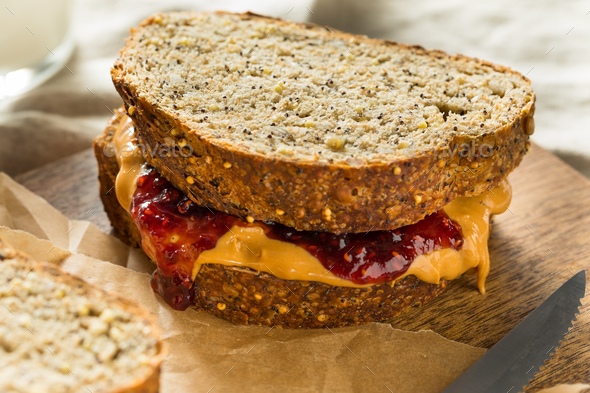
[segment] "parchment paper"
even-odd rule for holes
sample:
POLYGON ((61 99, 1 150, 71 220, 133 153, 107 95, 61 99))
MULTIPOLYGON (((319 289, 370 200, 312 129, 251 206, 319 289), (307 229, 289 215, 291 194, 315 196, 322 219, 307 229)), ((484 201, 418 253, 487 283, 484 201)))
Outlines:
POLYGON ((63 269, 107 290, 139 303, 156 316, 169 350, 169 357, 164 361, 161 382, 162 392, 299 392, 440 392, 483 354, 485 350, 448 340, 431 331, 410 332, 393 329, 390 325, 374 323, 357 327, 311 330, 293 330, 263 327, 239 326, 195 310, 174 311, 151 291, 148 273, 154 268, 143 253, 128 247, 118 240, 102 232, 89 222, 69 220, 41 198, 22 187, 5 174, 0 173, 0 235, 15 247, 28 253, 35 258, 59 264, 63 269))

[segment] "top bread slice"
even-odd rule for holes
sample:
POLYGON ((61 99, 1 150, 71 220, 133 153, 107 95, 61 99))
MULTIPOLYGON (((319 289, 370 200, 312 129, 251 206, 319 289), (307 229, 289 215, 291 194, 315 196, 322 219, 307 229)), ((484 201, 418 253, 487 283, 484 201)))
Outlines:
POLYGON ((34 262, 29 256, 14 249, 0 238, 0 391, 5 393, 20 392, 35 392, 60 393, 90 391, 96 393, 154 393, 159 391, 160 365, 166 353, 159 337, 159 330, 153 317, 141 307, 129 301, 95 287, 63 271, 54 264, 34 262))
POLYGON ((251 14, 175 12, 154 15, 135 27, 112 69, 112 79, 136 126, 136 133, 149 163, 197 202, 243 218, 278 222, 300 230, 316 230, 336 233, 391 229, 416 222, 460 196, 476 195, 494 186, 519 164, 528 147, 528 138, 534 129, 533 119, 535 95, 527 78, 508 68, 471 58, 344 33, 326 27, 285 21, 251 14))

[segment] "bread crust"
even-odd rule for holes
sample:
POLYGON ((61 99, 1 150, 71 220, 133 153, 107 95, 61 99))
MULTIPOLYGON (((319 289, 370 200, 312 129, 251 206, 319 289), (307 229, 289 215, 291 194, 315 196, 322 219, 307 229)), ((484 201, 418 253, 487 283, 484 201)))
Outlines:
POLYGON ((144 377, 138 378, 125 386, 113 387, 112 393, 159 393, 159 381, 161 364, 168 354, 163 343, 160 339, 160 331, 154 317, 145 310, 134 303, 126 299, 113 294, 91 285, 79 278, 64 271, 55 264, 35 261, 26 254, 13 248, 0 237, 0 264, 2 260, 13 259, 17 260, 20 266, 26 271, 32 270, 40 274, 51 276, 54 281, 58 283, 63 283, 70 287, 77 288, 81 290, 90 297, 99 298, 108 297, 112 306, 122 309, 137 316, 142 319, 144 324, 150 327, 153 336, 158 338, 157 347, 158 351, 157 355, 150 359, 150 370, 144 377))
MULTIPOLYGON (((426 283, 411 275, 397 281, 378 284, 365 288, 339 287, 317 282, 290 280, 284 280, 263 272, 258 272, 248 268, 242 268, 213 264, 203 264, 195 281, 195 308, 239 324, 278 326, 289 328, 310 328, 337 327, 389 320, 411 307, 423 304, 441 294, 448 282, 443 280, 437 285, 426 283)), ((125 117, 124 110, 120 109, 110 121, 103 134, 95 139, 94 145, 99 167, 100 190, 109 190, 112 183, 103 184, 117 177, 118 167, 115 157, 107 157, 104 153, 112 139, 114 126, 125 117)), ((136 239, 141 237, 130 216, 119 204, 115 194, 101 191, 101 198, 110 220, 121 238, 129 244, 137 245, 136 239)))
POLYGON ((338 287, 318 282, 283 280, 268 274, 254 271, 250 269, 211 264, 202 266, 195 284, 197 289, 196 308, 239 324, 250 324, 291 328, 310 328, 341 327, 366 323, 387 321, 411 307, 421 305, 430 301, 441 293, 448 283, 444 280, 438 285, 428 284, 412 276, 407 276, 401 280, 378 284, 365 288, 338 287), (256 295, 262 296, 259 300, 256 295))
MULTIPOLYGON (((299 230, 326 231, 337 233, 392 229, 414 223, 437 211, 457 197, 477 195, 498 184, 519 164, 527 150, 531 127, 535 98, 534 94, 515 119, 492 132, 477 135, 457 134, 442 143, 435 151, 419 152, 410 157, 398 157, 356 166, 344 164, 299 160, 273 155, 245 152, 227 143, 200 137, 198 129, 192 129, 178 120, 174 114, 139 96, 125 78, 124 60, 126 48, 123 48, 111 72, 114 85, 124 101, 126 108, 133 108, 131 115, 137 127, 136 135, 140 143, 153 147, 165 145, 169 130, 175 127, 180 137, 185 138, 193 149, 197 165, 190 165, 188 158, 177 155, 145 155, 146 160, 171 182, 197 203, 240 217, 250 216, 257 220, 274 221, 299 230), (472 146, 494 146, 488 158, 473 153, 462 157, 456 150, 465 144, 472 146), (191 184, 186 180, 189 175, 195 181, 191 184)), ((516 73, 508 68, 459 55, 452 56, 437 50, 428 51, 418 46, 411 46, 344 33, 332 29, 333 34, 344 39, 352 38, 373 45, 396 46, 408 51, 438 58, 447 58, 451 61, 472 62, 491 67, 496 71, 516 73)), ((271 20, 277 24, 287 23, 277 19, 247 13, 237 15, 243 19, 271 20)), ((322 27, 308 23, 299 25, 303 29, 326 30, 322 27)), ((140 27, 153 23, 155 16, 143 21, 140 27)), ((132 29, 130 42, 137 30, 132 29)))

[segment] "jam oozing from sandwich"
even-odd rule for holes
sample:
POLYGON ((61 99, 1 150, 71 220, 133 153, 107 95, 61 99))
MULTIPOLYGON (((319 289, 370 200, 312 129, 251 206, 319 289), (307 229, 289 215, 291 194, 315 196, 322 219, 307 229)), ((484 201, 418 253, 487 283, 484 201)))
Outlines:
POLYGON ((451 220, 442 210, 426 217, 418 223, 393 230, 358 233, 335 234, 324 232, 298 231, 277 223, 261 222, 248 223, 240 218, 197 205, 151 168, 147 173, 140 177, 133 199, 131 209, 132 216, 142 235, 143 249, 157 264, 151 283, 153 289, 174 309, 183 310, 193 304, 195 290, 192 278, 194 264, 201 253, 214 248, 218 240, 234 226, 260 226, 269 238, 292 243, 303 248, 319 260, 326 269, 337 276, 357 284, 372 284, 392 280, 404 274, 417 256, 445 248, 461 249, 463 238, 460 226, 451 220))
POLYGON ((375 231, 364 233, 351 233, 335 234, 324 232, 298 231, 280 224, 266 224, 270 229, 266 234, 269 238, 290 242, 304 248, 319 260, 326 269, 335 275, 358 284, 372 284, 393 280, 406 272, 415 258, 444 248, 460 249, 463 242, 462 232, 460 226, 454 222, 441 210, 426 217, 417 223, 399 228, 395 230, 375 231))

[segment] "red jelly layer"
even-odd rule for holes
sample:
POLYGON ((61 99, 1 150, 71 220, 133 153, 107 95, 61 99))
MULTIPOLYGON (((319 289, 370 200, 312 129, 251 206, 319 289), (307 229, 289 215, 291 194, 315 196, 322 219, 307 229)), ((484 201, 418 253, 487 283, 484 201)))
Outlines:
POLYGON ((416 256, 428 254, 436 250, 447 248, 460 249, 463 243, 461 227, 454 222, 442 210, 426 217, 417 223, 394 230, 382 231, 373 231, 365 233, 353 233, 335 234, 324 232, 298 231, 280 224, 264 224, 272 229, 266 233, 268 237, 293 243, 304 248, 321 262, 324 267, 338 277, 351 281, 356 284, 372 284, 392 280, 400 276, 407 271, 416 256))
POLYGON ((192 279, 194 262, 202 251, 214 248, 217 242, 233 225, 262 227, 269 238, 293 243, 305 249, 319 260, 325 268, 337 276, 357 284, 370 284, 393 280, 406 272, 415 258, 444 248, 460 249, 463 243, 461 227, 450 219, 442 210, 426 217, 418 223, 393 230, 362 233, 333 234, 325 232, 297 231, 280 224, 267 222, 257 222, 250 224, 240 218, 197 205, 152 168, 138 179, 138 186, 133 198, 131 214, 142 235, 144 249, 158 264, 152 278, 152 288, 174 309, 183 310, 193 304, 195 290, 192 279))

